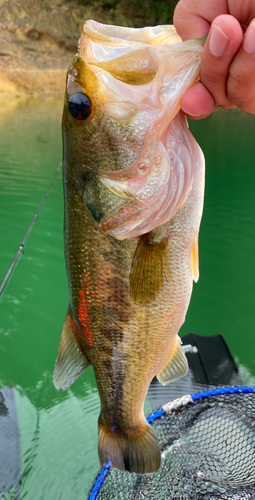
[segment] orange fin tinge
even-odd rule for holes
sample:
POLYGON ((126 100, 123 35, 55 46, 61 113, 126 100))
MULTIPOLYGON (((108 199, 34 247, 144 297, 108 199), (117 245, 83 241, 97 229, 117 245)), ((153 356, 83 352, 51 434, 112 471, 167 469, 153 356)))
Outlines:
POLYGON ((54 372, 53 379, 54 384, 57 390, 65 390, 83 373, 90 364, 89 360, 81 350, 77 342, 75 333, 70 316, 68 313, 62 330, 54 372))
POLYGON ((198 232, 195 236, 192 246, 191 251, 191 261, 192 277, 195 282, 197 282, 199 278, 199 266, 198 247, 198 232))
POLYGON ((135 252, 130 275, 130 292, 135 303, 146 304, 156 299, 158 295, 164 288, 164 283, 170 281, 170 267, 167 240, 164 240, 157 244, 151 243, 147 234, 141 236, 141 237, 135 252))
POLYGON ((121 470, 126 470, 130 472, 145 473, 155 472, 159 469, 160 463, 160 450, 153 430, 147 422, 145 422, 145 427, 142 432, 132 435, 122 435, 118 432, 107 428, 100 422, 100 416, 99 419, 99 442, 98 447, 100 463, 102 465, 110 461, 113 467, 116 467, 121 470))

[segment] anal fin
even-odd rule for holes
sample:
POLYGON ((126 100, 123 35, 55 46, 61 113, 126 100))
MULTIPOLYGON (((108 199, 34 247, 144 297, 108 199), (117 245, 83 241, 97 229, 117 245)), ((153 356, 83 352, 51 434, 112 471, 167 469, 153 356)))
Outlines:
POLYGON ((173 381, 186 375, 188 370, 188 365, 186 357, 181 346, 181 340, 179 336, 177 336, 175 346, 167 363, 161 371, 157 374, 157 378, 163 386, 168 383, 173 381))
POLYGON ((53 381, 57 390, 65 390, 83 373, 90 364, 90 362, 81 350, 77 342, 69 314, 68 313, 62 330, 59 346, 57 358, 53 375, 53 381))

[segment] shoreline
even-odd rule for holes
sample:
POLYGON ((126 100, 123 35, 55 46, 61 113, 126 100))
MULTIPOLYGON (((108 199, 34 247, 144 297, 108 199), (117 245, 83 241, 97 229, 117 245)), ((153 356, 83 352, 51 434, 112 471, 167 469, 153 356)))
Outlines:
POLYGON ((91 19, 104 23, 137 28, 139 27, 160 24, 172 24, 173 13, 177 0, 170 0, 158 3, 154 0, 102 0, 95 1, 89 0, 57 0, 0 0, 0 102, 7 106, 9 101, 32 97, 47 97, 63 98, 67 70, 76 52, 80 35, 80 28, 86 20, 91 19))
POLYGON ((17 102, 24 99, 41 98, 45 99, 49 98, 64 99, 65 83, 67 70, 59 69, 54 70, 45 69, 41 70, 35 69, 18 69, 16 70, 10 70, 7 72, 0 71, 0 97, 1 107, 4 102, 8 108, 10 101, 17 102))

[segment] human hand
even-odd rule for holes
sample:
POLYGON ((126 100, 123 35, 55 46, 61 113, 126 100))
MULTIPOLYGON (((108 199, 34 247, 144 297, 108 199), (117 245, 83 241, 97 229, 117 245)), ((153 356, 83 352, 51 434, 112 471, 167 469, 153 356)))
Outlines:
POLYGON ((201 61, 200 80, 193 87, 186 91, 182 98, 181 103, 183 111, 192 118, 197 119, 203 118, 211 114, 217 106, 227 110, 236 107, 255 115, 255 0, 180 0, 176 7, 174 15, 174 23, 178 33, 183 40, 201 37, 208 33, 208 37, 203 50, 201 61), (244 35, 242 27, 247 30, 244 35))

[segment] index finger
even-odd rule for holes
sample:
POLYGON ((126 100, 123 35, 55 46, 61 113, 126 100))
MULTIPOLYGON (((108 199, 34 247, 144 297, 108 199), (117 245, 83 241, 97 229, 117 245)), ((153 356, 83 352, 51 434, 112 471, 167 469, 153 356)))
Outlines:
POLYGON ((178 33, 184 41, 193 38, 198 38, 206 35, 209 31, 211 24, 216 17, 224 14, 228 14, 236 18, 242 26, 247 28, 254 17, 255 18, 255 0, 180 0, 175 8, 174 17, 174 24, 178 33))
POLYGON ((183 41, 194 38, 198 38, 202 37, 208 33, 213 19, 219 15, 228 13, 228 9, 227 0, 220 1, 218 0, 190 0, 188 1, 180 0, 175 8, 173 21, 176 29, 183 41))

